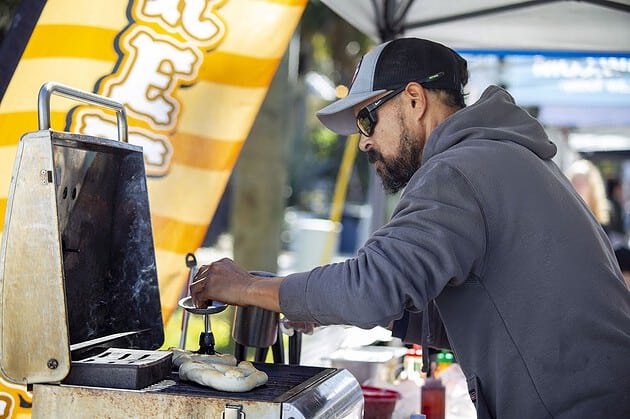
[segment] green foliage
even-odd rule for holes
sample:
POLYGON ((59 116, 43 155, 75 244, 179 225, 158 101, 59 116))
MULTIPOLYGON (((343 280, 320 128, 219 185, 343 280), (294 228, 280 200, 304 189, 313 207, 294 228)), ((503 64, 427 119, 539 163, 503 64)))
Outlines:
MULTIPOLYGON (((327 101, 306 93, 300 99, 303 106, 303 116, 291 146, 289 167, 290 187, 292 192, 287 205, 314 212, 314 205, 303 203, 318 201, 317 208, 328 208, 331 200, 340 165, 345 138, 334 133, 323 126, 315 116, 316 111, 327 105, 327 101)), ((312 71, 328 77, 335 86, 349 84, 359 59, 374 43, 318 0, 309 0, 299 26, 300 44, 300 59, 299 74, 304 75, 312 71)), ((359 163, 362 157, 358 155, 354 174, 360 178, 368 178, 369 166, 359 163)), ((364 199, 367 192, 361 188, 353 196, 364 199)), ((354 182, 353 185, 359 185, 364 182, 354 182)))
POLYGON ((314 151, 317 158, 325 158, 332 157, 333 152, 337 150, 337 146, 338 136, 333 132, 329 130, 322 126, 315 127, 311 132, 311 136, 310 138, 314 146, 314 151))

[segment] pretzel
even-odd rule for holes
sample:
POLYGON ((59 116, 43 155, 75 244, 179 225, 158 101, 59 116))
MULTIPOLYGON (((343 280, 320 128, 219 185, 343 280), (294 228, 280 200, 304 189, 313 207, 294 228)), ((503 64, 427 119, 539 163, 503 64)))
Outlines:
POLYGON ((184 362, 193 360, 205 363, 220 364, 236 366, 237 362, 236 358, 230 354, 221 354, 217 353, 213 355, 201 354, 175 348, 168 348, 172 353, 172 364, 178 367, 184 362))
POLYGON ((258 370, 248 361, 241 361, 237 366, 233 366, 221 364, 214 364, 190 360, 181 364, 179 368, 179 375, 180 379, 190 381, 222 391, 233 392, 245 392, 262 385, 266 383, 268 379, 267 374, 262 371, 258 370))

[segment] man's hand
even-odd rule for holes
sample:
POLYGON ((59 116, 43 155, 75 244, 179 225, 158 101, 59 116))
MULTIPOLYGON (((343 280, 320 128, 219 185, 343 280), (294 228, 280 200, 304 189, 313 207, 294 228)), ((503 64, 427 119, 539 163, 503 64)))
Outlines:
POLYGON ((201 266, 194 278, 190 288, 193 304, 198 308, 204 308, 208 306, 208 301, 212 300, 234 305, 244 305, 240 298, 244 295, 244 291, 248 286, 251 281, 249 273, 235 264, 232 260, 225 258, 207 265, 201 266))
POLYGON ((283 277, 261 277, 253 275, 237 265, 230 258, 225 258, 207 265, 203 265, 196 274, 190 288, 193 304, 200 309, 208 306, 208 301, 217 301, 228 304, 240 306, 254 305, 274 311, 279 312, 279 288, 283 277))
POLYGON ((285 334, 289 336, 293 336, 294 332, 300 332, 307 335, 312 335, 315 329, 319 324, 313 322, 301 321, 291 321, 283 317, 280 321, 280 325, 281 331, 285 334))

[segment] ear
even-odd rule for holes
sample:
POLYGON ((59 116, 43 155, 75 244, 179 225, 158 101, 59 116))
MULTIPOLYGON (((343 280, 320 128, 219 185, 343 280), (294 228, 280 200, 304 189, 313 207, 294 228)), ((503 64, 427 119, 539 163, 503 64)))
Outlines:
POLYGON ((412 112, 417 113, 420 118, 426 110, 427 102, 426 92, 421 85, 415 82, 410 82, 406 87, 404 92, 407 100, 406 103, 408 103, 410 107, 412 112))

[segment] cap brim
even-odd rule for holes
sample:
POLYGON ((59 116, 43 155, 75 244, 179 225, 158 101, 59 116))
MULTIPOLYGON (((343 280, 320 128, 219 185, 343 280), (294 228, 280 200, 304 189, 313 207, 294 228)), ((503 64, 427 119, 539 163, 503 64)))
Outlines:
POLYGON ((362 102, 378 96, 388 90, 379 90, 360 93, 351 94, 325 107, 315 114, 323 124, 331 130, 341 135, 349 135, 358 132, 353 107, 362 102))

